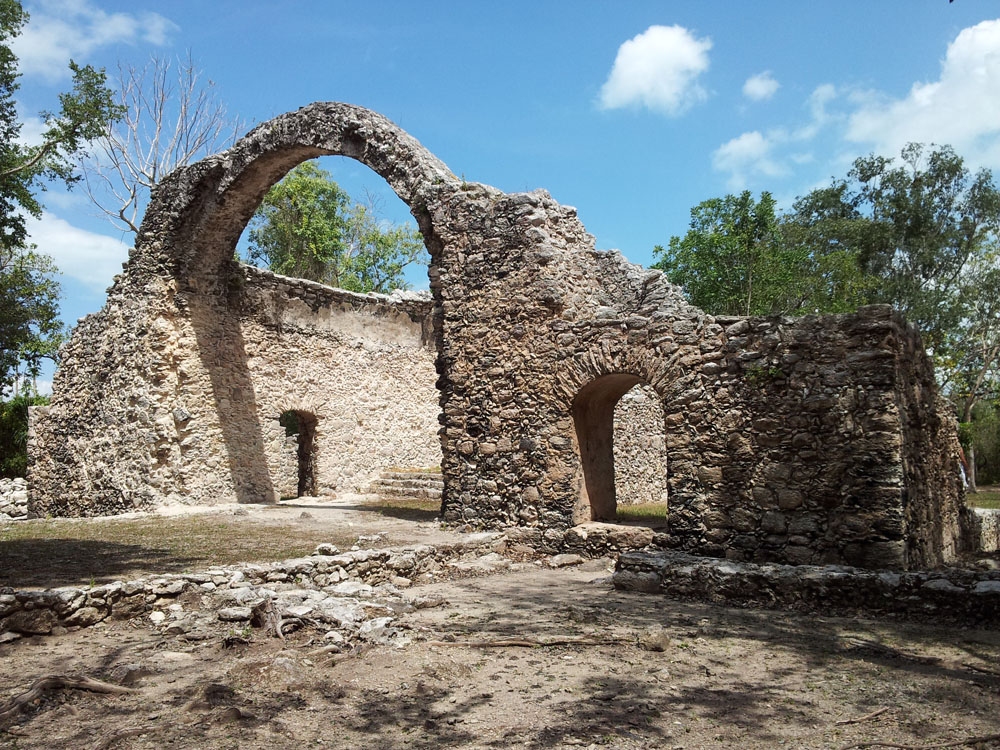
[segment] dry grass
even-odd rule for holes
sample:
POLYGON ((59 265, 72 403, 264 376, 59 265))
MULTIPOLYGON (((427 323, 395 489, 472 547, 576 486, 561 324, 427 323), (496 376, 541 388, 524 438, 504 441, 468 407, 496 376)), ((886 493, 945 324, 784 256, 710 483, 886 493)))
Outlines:
POLYGON ((617 521, 622 522, 645 523, 652 525, 662 523, 666 523, 668 508, 668 503, 644 503, 634 505, 618 506, 617 511, 617 521))
POLYGON ((994 488, 989 488, 988 490, 984 489, 976 493, 970 493, 966 495, 966 501, 969 506, 974 507, 992 509, 1000 509, 1000 489, 994 488))
POLYGON ((252 521, 246 517, 201 514, 174 518, 152 517, 107 520, 53 519, 24 521, 0 527, 0 585, 33 586, 55 586, 108 581, 145 574, 201 570, 216 565, 277 560, 307 555, 321 542, 331 542, 344 548, 353 544, 357 534, 312 527, 308 521, 252 521))

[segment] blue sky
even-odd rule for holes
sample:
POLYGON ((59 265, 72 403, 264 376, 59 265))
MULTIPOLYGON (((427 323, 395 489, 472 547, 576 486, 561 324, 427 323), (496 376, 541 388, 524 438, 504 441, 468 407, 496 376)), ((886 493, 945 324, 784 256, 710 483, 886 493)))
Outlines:
MULTIPOLYGON (((249 126, 316 100, 345 101, 375 109, 398 123, 465 178, 512 191, 546 188, 560 202, 574 206, 601 248, 620 248, 634 263, 652 263, 652 247, 686 231, 690 207, 708 198, 743 189, 770 190, 785 207, 797 196, 846 172, 854 157, 873 152, 894 155, 907 140, 953 144, 972 165, 1000 169, 1000 6, 994 0, 910 0, 865 2, 539 2, 263 2, 26 0, 32 19, 15 47, 23 72, 18 100, 27 118, 56 105, 56 95, 68 86, 67 59, 108 68, 190 52, 231 113, 249 126)), ((97 308, 132 239, 98 216, 81 189, 67 194, 55 185, 43 199, 48 212, 32 229, 35 240, 63 268, 64 316, 69 322, 97 308)), ((348 159, 325 159, 324 164, 350 192, 373 191, 382 194, 384 211, 393 220, 406 219, 406 209, 373 173, 348 159)), ((416 287, 426 286, 426 275, 418 268, 409 276, 416 287)))

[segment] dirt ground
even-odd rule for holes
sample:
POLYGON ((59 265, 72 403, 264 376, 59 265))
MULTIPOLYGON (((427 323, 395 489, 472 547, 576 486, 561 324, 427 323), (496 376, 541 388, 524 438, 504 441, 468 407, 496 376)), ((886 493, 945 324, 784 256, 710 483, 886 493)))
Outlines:
POLYGON ((58 518, 0 524, 0 586, 23 588, 104 583, 143 575, 195 571, 218 565, 281 560, 310 554, 320 542, 330 542, 346 550, 361 536, 380 534, 379 546, 440 542, 452 538, 434 521, 438 513, 403 500, 389 501, 346 493, 338 497, 300 498, 270 505, 232 505, 208 507, 170 506, 153 513, 134 513, 102 518, 58 518))
POLYGON ((359 653, 319 653, 324 633, 301 629, 283 641, 254 633, 249 644, 226 647, 221 638, 193 642, 156 632, 146 620, 116 621, 61 635, 28 638, 0 646, 0 700, 25 690, 37 676, 74 672, 134 687, 135 692, 120 696, 69 690, 51 693, 0 733, 0 746, 12 748, 357 748, 515 748, 596 747, 639 748, 836 748, 871 740, 919 744, 1000 732, 1000 675, 974 671, 963 664, 996 670, 1000 664, 1000 634, 910 623, 825 618, 679 602, 656 596, 614 591, 608 582, 608 560, 560 570, 523 562, 500 574, 411 587, 405 596, 443 598, 447 603, 401 616, 413 639, 402 648, 375 646, 359 653), (507 639, 584 639, 582 644, 534 647, 461 645, 507 639), (837 725, 883 708, 888 710, 859 724, 837 725))
MULTIPOLYGON (((825 618, 676 601, 653 595, 615 591, 610 584, 611 560, 599 560, 557 570, 539 562, 519 562, 489 575, 415 585, 402 591, 405 599, 438 605, 398 614, 395 625, 405 627, 406 646, 329 647, 323 630, 307 627, 278 640, 253 629, 219 623, 212 637, 192 641, 187 634, 166 635, 145 616, 50 636, 36 636, 0 645, 0 705, 48 673, 84 675, 134 688, 122 696, 63 689, 48 693, 0 731, 0 748, 146 749, 461 748, 838 748, 873 740, 915 745, 1000 733, 1000 631, 976 631, 907 622, 825 618), (473 645, 511 639, 547 645, 473 645), (854 724, 837 724, 884 710, 854 724)), ((306 548, 322 538, 351 541, 380 531, 380 545, 455 540, 426 511, 369 506, 354 497, 131 519, 40 522, 36 529, 15 524, 0 529, 6 577, 56 585, 88 578, 101 553, 109 553, 102 576, 193 569, 214 555, 261 558, 287 546, 306 548), (131 521, 158 529, 158 535, 137 531, 126 554, 114 557, 123 532, 114 525, 131 521), (44 560, 33 543, 51 551, 44 560)))

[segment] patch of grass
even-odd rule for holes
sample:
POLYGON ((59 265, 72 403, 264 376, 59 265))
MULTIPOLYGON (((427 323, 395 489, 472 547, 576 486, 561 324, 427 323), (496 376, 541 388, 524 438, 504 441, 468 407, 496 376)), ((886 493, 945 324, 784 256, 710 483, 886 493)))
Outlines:
POLYGON ((662 523, 666 521, 668 509, 668 503, 664 502, 658 503, 646 503, 631 505, 618 506, 617 511, 617 520, 620 522, 631 522, 662 523))
POLYGON ((974 507, 990 509, 1000 509, 1000 490, 991 490, 987 491, 981 490, 976 493, 968 493, 966 496, 966 502, 970 507, 974 507))
POLYGON ((349 548, 357 535, 353 533, 336 532, 295 522, 253 521, 245 517, 200 514, 180 517, 147 517, 135 519, 51 519, 24 521, 0 527, 0 585, 24 586, 54 586, 105 582, 150 573, 195 571, 218 565, 279 560, 307 555, 322 541, 349 548))

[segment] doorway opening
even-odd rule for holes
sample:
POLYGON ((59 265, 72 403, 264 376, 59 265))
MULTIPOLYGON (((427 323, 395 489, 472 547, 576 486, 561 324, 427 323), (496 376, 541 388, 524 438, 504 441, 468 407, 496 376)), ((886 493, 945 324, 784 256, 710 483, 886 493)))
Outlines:
POLYGON ((315 415, 309 412, 297 410, 290 410, 282 413, 279 418, 279 424, 285 429, 286 443, 294 446, 296 473, 296 497, 311 496, 316 495, 315 463, 316 445, 315 439, 317 419, 315 415))
POLYGON ((600 377, 583 387, 574 400, 572 411, 583 474, 579 499, 574 511, 573 522, 600 521, 614 523, 633 523, 653 527, 666 525, 667 505, 667 468, 665 422, 662 404, 656 392, 640 377, 625 373, 616 373, 600 377))

